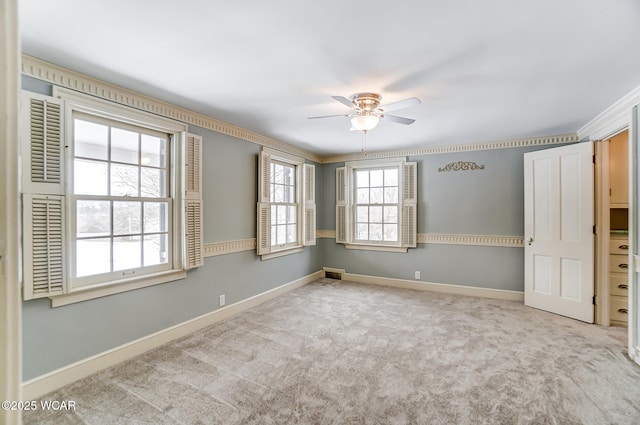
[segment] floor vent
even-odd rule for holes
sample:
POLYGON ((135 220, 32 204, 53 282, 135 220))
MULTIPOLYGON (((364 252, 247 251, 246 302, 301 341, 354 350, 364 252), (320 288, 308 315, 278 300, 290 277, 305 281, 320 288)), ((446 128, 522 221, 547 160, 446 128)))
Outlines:
POLYGON ((340 280, 342 280, 342 273, 338 272, 329 271, 325 271, 325 278, 340 280))

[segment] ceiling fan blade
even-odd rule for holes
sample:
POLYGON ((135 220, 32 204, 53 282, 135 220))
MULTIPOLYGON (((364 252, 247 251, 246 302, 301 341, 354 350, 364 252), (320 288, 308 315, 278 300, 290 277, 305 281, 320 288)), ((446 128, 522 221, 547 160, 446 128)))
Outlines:
POLYGON ((421 104, 421 100, 415 97, 411 97, 406 99, 394 102, 384 105, 380 106, 379 109, 385 112, 406 108, 421 104))
POLYGON ((415 122, 415 119, 410 119, 408 118, 385 114, 383 117, 391 121, 402 124, 407 125, 409 125, 415 122))
POLYGON ((332 96, 333 99, 341 103, 350 108, 354 108, 355 106, 353 102, 346 98, 342 96, 332 96))
POLYGON ((341 117, 348 117, 351 115, 347 114, 335 114, 337 115, 333 115, 317 116, 307 117, 307 119, 318 119, 322 118, 341 117))

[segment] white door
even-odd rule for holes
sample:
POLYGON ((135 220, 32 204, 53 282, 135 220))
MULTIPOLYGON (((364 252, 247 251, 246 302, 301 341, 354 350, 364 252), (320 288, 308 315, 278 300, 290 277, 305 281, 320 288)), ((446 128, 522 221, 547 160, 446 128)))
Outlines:
POLYGON ((525 305, 537 308, 590 323, 594 320, 593 296, 594 292, 594 187, 593 142, 587 142, 524 154, 525 260, 525 305))

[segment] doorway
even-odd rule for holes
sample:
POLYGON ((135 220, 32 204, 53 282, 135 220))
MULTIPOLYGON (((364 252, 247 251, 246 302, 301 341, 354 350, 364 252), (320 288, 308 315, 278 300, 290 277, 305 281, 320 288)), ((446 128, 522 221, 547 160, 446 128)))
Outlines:
POLYGON ((596 225, 596 282, 595 286, 596 302, 596 323, 605 326, 627 326, 629 321, 630 254, 629 225, 629 131, 625 130, 596 144, 596 225))

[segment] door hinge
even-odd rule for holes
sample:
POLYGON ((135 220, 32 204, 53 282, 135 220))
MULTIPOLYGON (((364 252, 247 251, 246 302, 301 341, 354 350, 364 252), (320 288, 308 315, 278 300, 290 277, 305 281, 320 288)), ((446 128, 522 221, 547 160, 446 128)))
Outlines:
POLYGON ((592 304, 595 305, 596 305, 596 296, 593 296, 592 300, 592 304))
POLYGON ((596 225, 593 225, 593 234, 596 235, 597 233, 597 229, 596 225))
POLYGON ((596 156, 594 153, 592 156, 592 161, 595 165, 596 161, 596 156))

